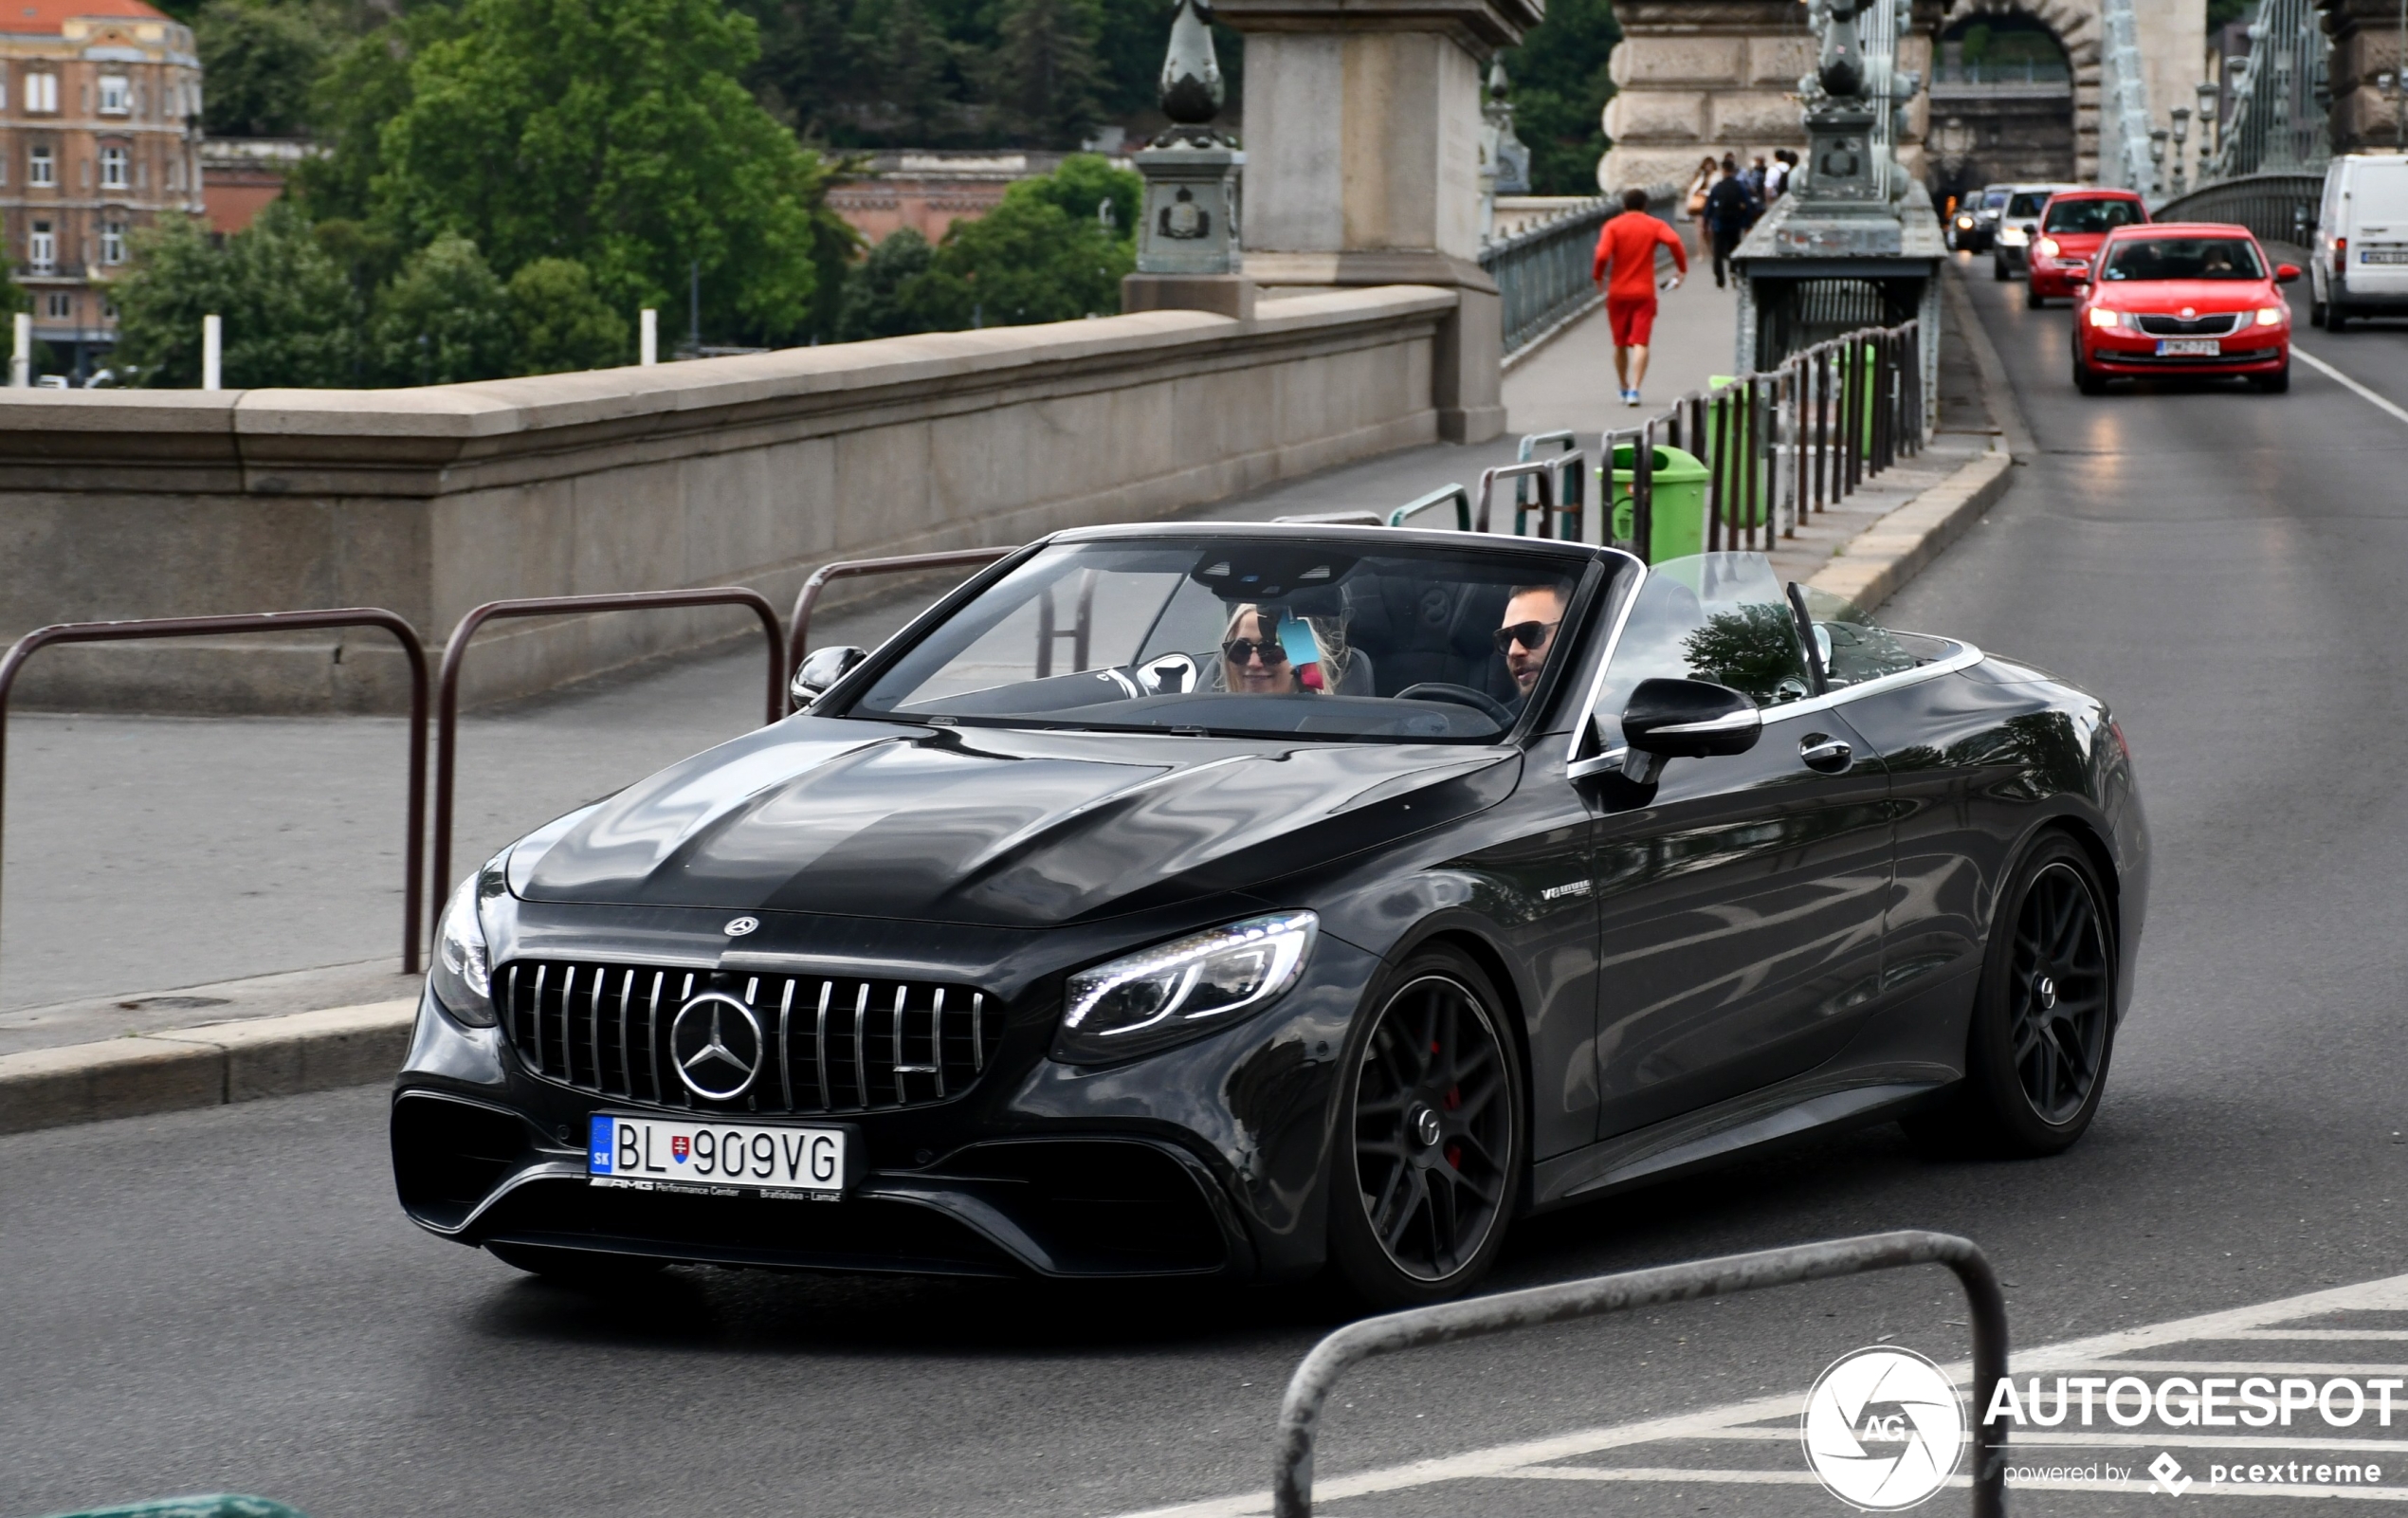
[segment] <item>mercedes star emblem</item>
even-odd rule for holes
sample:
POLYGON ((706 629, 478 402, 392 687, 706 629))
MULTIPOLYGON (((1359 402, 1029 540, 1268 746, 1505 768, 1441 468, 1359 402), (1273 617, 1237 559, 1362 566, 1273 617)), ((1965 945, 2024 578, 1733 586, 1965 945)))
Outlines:
POLYGON ((730 937, 738 937, 752 933, 759 926, 757 918, 747 915, 732 919, 724 925, 723 932, 730 937))
POLYGON ((752 1009, 733 996, 709 991, 688 1000, 676 1015, 670 1030, 671 1057, 679 1079, 693 1093, 708 1100, 728 1101, 743 1094, 757 1077, 763 1052, 763 1035, 752 1009))

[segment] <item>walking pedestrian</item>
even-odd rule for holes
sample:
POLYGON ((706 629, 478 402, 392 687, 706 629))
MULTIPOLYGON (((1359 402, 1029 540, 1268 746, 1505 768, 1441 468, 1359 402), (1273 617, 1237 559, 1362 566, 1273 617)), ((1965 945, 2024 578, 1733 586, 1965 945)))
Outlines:
POLYGON ((1607 318, 1614 348, 1614 361, 1621 399, 1626 406, 1638 407, 1649 357, 1652 322, 1657 312, 1656 248, 1669 245, 1678 271, 1663 287, 1677 288, 1688 267, 1681 236, 1670 225, 1647 212, 1648 192, 1634 188, 1623 192, 1623 210, 1604 223, 1593 263, 1593 281, 1605 286, 1607 318))
POLYGON ((1701 259, 1710 256, 1711 237, 1706 215, 1706 207, 1710 192, 1719 175, 1719 169, 1715 159, 1709 155, 1705 157, 1686 191, 1685 210, 1694 224, 1697 235, 1697 251, 1701 259))
POLYGON ((1712 265, 1717 287, 1726 287, 1728 260, 1755 218, 1757 207, 1732 155, 1724 155, 1722 174, 1708 192, 1705 217, 1711 234, 1712 265))
POLYGON ((1786 148, 1774 153, 1774 162, 1767 173, 1766 196, 1768 203, 1785 193, 1790 177, 1797 161, 1796 154, 1786 148))

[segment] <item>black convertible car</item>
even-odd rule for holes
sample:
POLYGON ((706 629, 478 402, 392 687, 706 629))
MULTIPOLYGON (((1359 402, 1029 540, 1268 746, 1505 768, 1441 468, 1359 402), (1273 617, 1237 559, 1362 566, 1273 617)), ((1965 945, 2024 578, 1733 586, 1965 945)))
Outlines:
POLYGON ((2125 740, 2097 698, 1950 639, 1888 631, 1734 553, 1644 566, 1619 551, 1514 538, 1347 527, 1209 524, 1067 531, 1032 545, 959 588, 879 650, 820 649, 795 676, 807 711, 690 759, 504 849, 452 897, 391 1122, 399 1198, 419 1225, 541 1273, 593 1275, 668 1263, 1067 1277, 1340 1272, 1369 1301, 1400 1304, 1459 1291, 1492 1261, 1511 1218, 1671 1177, 1806 1131, 1899 1117, 1928 1142, 2036 1155, 2073 1143, 2099 1104, 2143 916, 2148 850, 2125 740))

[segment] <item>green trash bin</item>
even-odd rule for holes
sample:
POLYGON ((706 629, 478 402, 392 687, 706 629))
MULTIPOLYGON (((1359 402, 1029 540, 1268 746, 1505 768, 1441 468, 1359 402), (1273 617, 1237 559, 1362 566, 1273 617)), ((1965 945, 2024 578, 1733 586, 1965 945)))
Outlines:
MULTIPOLYGON (((1651 450, 1651 539, 1647 558, 1651 563, 1704 552, 1706 495, 1708 473, 1703 462, 1684 449, 1659 445, 1651 450)), ((1629 542, 1635 537, 1634 503, 1630 492, 1635 463, 1635 446, 1627 444, 1616 446, 1612 460, 1610 535, 1614 541, 1629 542)))

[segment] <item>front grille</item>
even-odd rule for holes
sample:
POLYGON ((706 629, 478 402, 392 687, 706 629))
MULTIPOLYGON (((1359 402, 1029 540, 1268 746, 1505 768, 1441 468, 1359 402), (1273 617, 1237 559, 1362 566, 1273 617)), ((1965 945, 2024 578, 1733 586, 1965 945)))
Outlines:
POLYGON ((551 1081, 603 1097, 721 1112, 819 1113, 886 1109, 936 1102, 962 1094, 978 1079, 1001 1037, 1000 1008, 977 990, 919 982, 807 975, 765 975, 523 960, 505 965, 494 976, 509 1038, 528 1070, 551 1081), (759 1074, 746 1092, 730 1102, 696 1098, 675 1075, 668 1035, 679 1007, 705 990, 721 992, 746 1002, 760 1024, 765 1047, 759 1074))
POLYGON ((2215 313, 2187 320, 2173 315, 2143 314, 2136 317, 2137 324, 2142 332, 2156 337, 2226 337, 2238 330, 2241 319, 2249 313, 2215 313))

